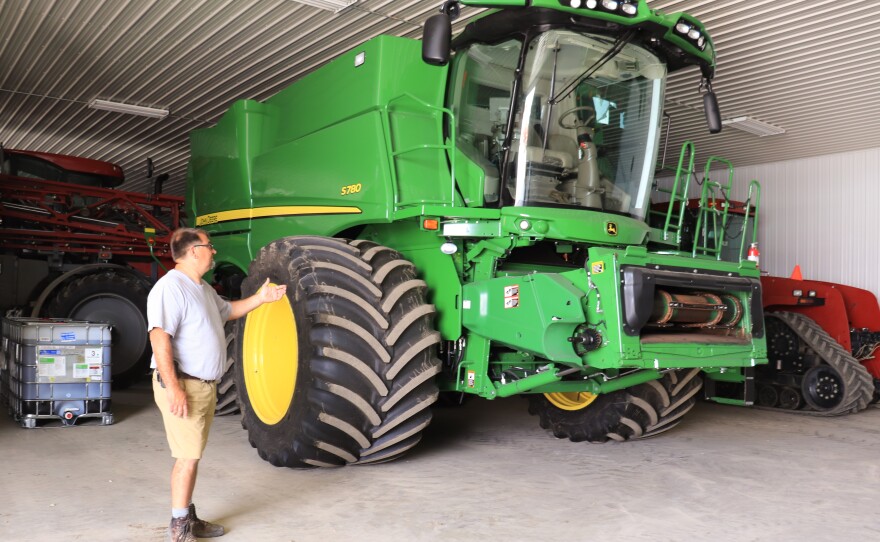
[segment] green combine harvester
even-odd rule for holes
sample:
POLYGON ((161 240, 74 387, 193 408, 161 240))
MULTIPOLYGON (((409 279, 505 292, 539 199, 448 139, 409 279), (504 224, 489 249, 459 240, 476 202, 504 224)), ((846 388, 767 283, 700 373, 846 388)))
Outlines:
MULTIPOLYGON (((267 279, 288 286, 288 300, 261 307, 236 326, 230 345, 237 399, 251 443, 273 465, 304 468, 380 462, 397 458, 418 443, 439 397, 528 395, 531 412, 557 437, 593 443, 653 436, 676 425, 693 406, 704 382, 710 399, 743 405, 753 401, 752 367, 767 362, 758 271, 753 262, 721 262, 717 236, 684 253, 677 244, 694 147, 685 146, 661 227, 648 226, 668 72, 698 66, 710 131, 720 131, 720 116, 711 87, 716 52, 702 23, 683 13, 665 15, 650 9, 644 0, 449 1, 426 23, 423 41, 382 35, 352 49, 264 102, 238 100, 214 127, 193 132, 187 199, 191 214, 210 234, 218 252, 215 279, 232 295, 250 295, 267 279), (461 4, 489 8, 452 39, 450 26, 461 4)), ((704 192, 703 213, 715 221, 717 212, 704 192)))

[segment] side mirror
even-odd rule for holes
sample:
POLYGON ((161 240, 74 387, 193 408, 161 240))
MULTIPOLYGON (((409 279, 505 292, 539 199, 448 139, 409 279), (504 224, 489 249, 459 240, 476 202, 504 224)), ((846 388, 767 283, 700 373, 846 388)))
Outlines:
POLYGON ((433 15, 426 20, 423 33, 422 54, 423 61, 429 64, 437 66, 444 66, 449 62, 452 27, 451 21, 448 15, 442 13, 433 15))
POLYGON ((720 110, 715 93, 711 89, 703 95, 704 108, 708 127, 711 134, 715 134, 721 132, 722 128, 722 124, 720 110))

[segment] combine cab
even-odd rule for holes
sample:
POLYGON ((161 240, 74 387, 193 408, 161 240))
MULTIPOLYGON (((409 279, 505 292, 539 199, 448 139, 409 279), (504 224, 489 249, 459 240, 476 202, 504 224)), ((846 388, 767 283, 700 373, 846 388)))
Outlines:
MULTIPOLYGON (((424 41, 382 36, 356 47, 264 102, 237 101, 215 127, 193 132, 187 203, 198 225, 207 229, 218 252, 216 278, 250 296, 266 279, 288 285, 287 299, 260 308, 239 322, 231 341, 238 398, 251 443, 271 464, 303 468, 387 461, 399 457, 418 442, 440 392, 489 398, 528 395, 531 412, 557 437, 594 442, 637 439, 672 429, 693 406, 704 380, 726 384, 733 393, 718 400, 749 404, 755 393, 748 371, 767 362, 758 271, 752 261, 728 263, 718 258, 716 240, 707 241, 699 251, 681 251, 674 226, 682 217, 668 212, 661 228, 647 224, 668 73, 695 66, 712 132, 721 128, 712 86, 715 48, 702 23, 683 13, 663 15, 642 2, 521 1, 460 3, 491 8, 450 41, 450 30, 459 2, 446 2, 441 13, 426 21, 424 41)), ((669 190, 677 202, 688 192, 685 181, 669 190)))
POLYGON ((115 387, 124 386, 143 376, 148 370, 150 351, 146 328, 146 299, 150 287, 167 266, 173 265, 168 244, 170 233, 179 226, 183 199, 169 196, 126 192, 113 189, 124 181, 123 170, 114 164, 78 157, 7 149, 2 151, 0 182, 0 311, 24 316, 71 318, 112 323, 112 376, 115 387))

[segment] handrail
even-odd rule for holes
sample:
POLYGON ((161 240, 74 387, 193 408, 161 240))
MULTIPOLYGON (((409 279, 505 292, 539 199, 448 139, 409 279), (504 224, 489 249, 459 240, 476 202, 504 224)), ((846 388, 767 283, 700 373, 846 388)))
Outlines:
POLYGON ((410 203, 397 200, 400 192, 396 158, 402 155, 421 150, 431 149, 446 150, 450 165, 451 190, 449 200, 421 201, 411 203, 431 203, 455 206, 455 148, 453 143, 422 144, 395 151, 393 138, 391 132, 391 123, 390 118, 392 111, 392 103, 407 99, 426 109, 441 113, 441 128, 440 133, 442 133, 442 115, 448 115, 450 120, 450 127, 451 133, 455 134, 455 119, 454 114, 450 109, 429 103, 407 92, 390 99, 381 107, 386 147, 390 150, 392 184, 395 194, 395 210, 410 203))
POLYGON ((699 205, 697 223, 694 232, 694 242, 691 256, 696 257, 698 252, 707 255, 713 255, 720 260, 728 220, 729 202, 728 195, 732 186, 734 173, 733 165, 729 160, 712 155, 707 161, 704 172, 704 178, 699 205), (712 162, 724 162, 728 168, 728 179, 726 185, 710 180, 709 175, 711 170, 712 162), (704 219, 711 211, 712 229, 710 237, 708 222, 707 218, 704 224, 704 219), (723 209, 719 211, 718 193, 723 198, 720 205, 723 209), (718 223, 719 213, 721 217, 720 228, 718 223), (709 246, 711 238, 713 246, 709 246), (703 241, 702 246, 700 242, 701 236, 703 241), (711 205, 709 201, 711 196, 711 205))
POLYGON ((664 226, 663 235, 664 240, 668 240, 670 226, 672 215, 676 200, 680 201, 679 208, 678 219, 675 226, 676 238, 676 242, 680 242, 680 235, 687 206, 687 198, 690 181, 694 171, 695 153, 695 147, 692 141, 688 140, 682 145, 676 175, 670 195, 670 201, 664 226), (687 171, 685 181, 681 195, 679 197, 678 188, 682 172, 682 167, 685 157, 685 153, 689 150, 689 158, 687 171))
POLYGON ((744 206, 745 215, 742 230, 742 237, 739 255, 740 259, 746 248, 746 233, 748 229, 748 223, 751 212, 753 193, 754 191, 754 220, 751 243, 757 243, 759 206, 760 204, 761 188, 760 183, 756 180, 752 180, 749 185, 748 196, 744 206))

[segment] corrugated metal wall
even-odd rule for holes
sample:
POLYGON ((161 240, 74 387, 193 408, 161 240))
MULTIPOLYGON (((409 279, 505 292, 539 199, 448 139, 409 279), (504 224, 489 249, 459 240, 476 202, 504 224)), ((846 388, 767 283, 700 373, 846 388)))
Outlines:
POLYGON ((878 205, 880 201, 880 148, 870 149, 739 168, 735 173, 735 199, 745 198, 744 186, 752 179, 760 180, 763 189, 759 223, 759 238, 762 268, 775 275, 788 276, 796 264, 800 265, 804 278, 836 282, 867 289, 880 296, 880 255, 878 205))
MULTIPOLYGON (((880 188, 880 147, 849 152, 735 168, 734 183, 731 199, 743 202, 747 197, 748 183, 755 178, 762 186, 758 236, 761 255, 761 268, 773 275, 789 277, 795 265, 800 265, 804 278, 835 282, 867 289, 880 296, 880 188)), ((726 180, 726 171, 714 170, 710 176, 716 181, 726 180)))

